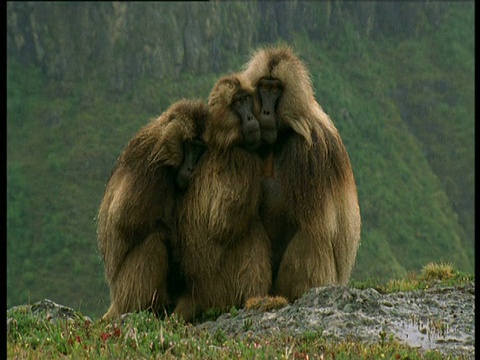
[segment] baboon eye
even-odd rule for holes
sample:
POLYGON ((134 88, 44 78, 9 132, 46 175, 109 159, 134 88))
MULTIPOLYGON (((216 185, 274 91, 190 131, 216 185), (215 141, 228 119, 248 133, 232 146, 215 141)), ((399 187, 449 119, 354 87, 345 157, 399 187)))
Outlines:
POLYGON ((250 95, 246 95, 239 97, 233 101, 233 106, 237 108, 242 107, 245 102, 249 101, 250 97, 250 95))

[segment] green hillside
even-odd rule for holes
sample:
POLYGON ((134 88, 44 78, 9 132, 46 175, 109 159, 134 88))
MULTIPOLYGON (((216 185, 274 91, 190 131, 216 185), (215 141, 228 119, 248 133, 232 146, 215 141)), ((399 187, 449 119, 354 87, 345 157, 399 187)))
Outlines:
MULTIPOLYGON (((383 33, 367 36, 358 36, 358 27, 347 18, 336 26, 336 33, 328 38, 316 39, 303 32, 295 33, 289 41, 310 69, 318 101, 337 125, 350 155, 358 187, 363 226, 362 240, 353 274, 353 280, 377 279, 381 281, 421 269, 428 262, 449 262, 461 271, 473 271, 474 214, 474 21, 473 6, 447 6, 435 29, 426 18, 423 27, 411 36, 383 33)), ((40 66, 21 62, 13 58, 7 58, 7 307, 48 298, 94 316, 102 315, 108 306, 108 290, 103 279, 103 265, 96 247, 95 218, 104 187, 117 156, 136 131, 173 102, 181 98, 206 98, 216 79, 225 72, 239 70, 250 54, 222 48, 229 65, 218 71, 197 75, 183 73, 177 78, 171 73, 160 80, 147 76, 130 83, 125 91, 112 91, 106 76, 99 72, 75 81, 60 81, 46 75, 40 66)))

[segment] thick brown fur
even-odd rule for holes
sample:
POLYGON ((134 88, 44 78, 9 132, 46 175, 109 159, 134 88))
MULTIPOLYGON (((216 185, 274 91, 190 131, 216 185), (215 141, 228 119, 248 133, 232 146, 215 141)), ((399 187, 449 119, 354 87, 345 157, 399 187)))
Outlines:
POLYGON ((261 79, 279 79, 283 89, 275 110, 278 135, 276 142, 268 149, 273 157, 273 176, 266 178, 263 185, 262 220, 272 242, 273 264, 273 294, 285 296, 291 302, 311 288, 329 284, 344 284, 348 282, 355 260, 360 240, 361 222, 356 186, 348 154, 336 127, 315 99, 309 72, 303 63, 288 46, 262 48, 256 51, 244 68, 243 74, 249 81, 252 87, 256 87, 261 79))
POLYGON ((131 311, 151 309, 158 312, 169 303, 170 299, 167 289, 167 277, 169 270, 169 256, 167 250, 175 204, 180 191, 175 182, 177 171, 183 160, 183 142, 201 137, 208 112, 207 104, 201 101, 181 100, 171 106, 161 115, 138 131, 129 142, 119 157, 106 186, 103 198, 99 207, 97 236, 99 249, 104 261, 105 276, 110 289, 111 305, 103 319, 108 319, 131 311))
POLYGON ((181 262, 187 285, 187 292, 180 299, 174 312, 191 322, 205 310, 216 308, 224 309, 232 306, 241 307, 249 297, 267 295, 271 285, 270 247, 268 237, 260 221, 258 212, 261 190, 262 161, 258 155, 243 148, 245 138, 242 132, 239 118, 231 107, 234 95, 246 89, 253 94, 253 90, 245 86, 243 80, 237 75, 222 77, 214 86, 209 97, 210 118, 206 124, 204 141, 207 145, 207 150, 197 165, 197 169, 188 189, 179 206, 178 223, 178 234, 181 262))

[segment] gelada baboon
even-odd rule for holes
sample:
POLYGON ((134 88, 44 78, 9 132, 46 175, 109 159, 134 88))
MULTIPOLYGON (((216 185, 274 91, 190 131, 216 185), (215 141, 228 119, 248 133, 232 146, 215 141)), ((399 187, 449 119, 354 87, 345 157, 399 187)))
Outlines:
POLYGON ((223 76, 214 86, 208 98, 210 116, 206 123, 204 141, 208 147, 198 164, 189 186, 179 205, 177 233, 175 239, 179 240, 181 264, 186 279, 187 291, 180 299, 173 312, 183 317, 185 321, 192 321, 204 311, 210 309, 224 309, 233 306, 242 307, 247 299, 254 296, 266 296, 271 286, 270 247, 268 237, 260 221, 258 210, 261 191, 262 161, 254 151, 260 143, 260 128, 257 120, 253 115, 253 89, 246 86, 240 75, 223 76))
POLYGON ((171 300, 167 286, 167 278, 171 269, 169 237, 171 230, 174 207, 178 197, 187 187, 195 165, 205 148, 200 140, 208 113, 208 105, 202 101, 181 100, 171 106, 161 115, 139 130, 129 142, 118 159, 108 180, 98 214, 98 246, 104 261, 105 276, 110 289, 111 306, 102 319, 108 319, 131 311, 151 309, 155 311, 163 310, 171 300))
POLYGON ((295 300, 310 288, 328 284, 344 284, 348 281, 355 260, 360 238, 361 221, 356 186, 348 154, 336 127, 315 99, 309 72, 303 63, 288 46, 264 48, 256 51, 244 68, 243 74, 256 89, 261 108, 257 115, 262 131, 262 141, 268 149, 268 158, 273 162, 270 174, 264 181, 262 189, 264 198, 261 207, 261 218, 272 243, 273 289, 274 294, 285 296, 291 301, 295 300))

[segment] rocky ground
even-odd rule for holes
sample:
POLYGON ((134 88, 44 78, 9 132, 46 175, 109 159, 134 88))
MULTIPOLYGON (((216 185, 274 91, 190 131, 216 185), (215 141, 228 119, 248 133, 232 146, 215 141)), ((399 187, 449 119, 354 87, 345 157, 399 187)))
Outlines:
POLYGON ((226 313, 213 322, 203 323, 197 326, 215 333, 220 328, 227 334, 237 336, 254 336, 287 334, 296 335, 313 331, 324 337, 336 340, 351 338, 366 343, 379 342, 381 335, 388 339, 392 335, 397 339, 408 344, 425 350, 436 349, 444 353, 474 358, 475 352, 475 286, 472 282, 454 287, 436 287, 419 291, 390 293, 383 295, 371 288, 363 290, 340 286, 331 286, 313 289, 292 305, 271 312, 249 311, 240 310, 235 316, 226 313))
MULTIPOLYGON (((214 333, 221 329, 227 336, 242 337, 262 337, 266 335, 290 335, 297 336, 312 332, 329 339, 336 340, 351 339, 367 343, 378 343, 383 336, 386 340, 393 337, 411 346, 424 350, 435 349, 443 353, 471 358, 475 358, 475 286, 474 281, 452 287, 434 287, 423 290, 382 294, 371 288, 363 290, 341 286, 331 286, 313 289, 291 305, 273 311, 247 310, 240 310, 235 314, 227 313, 215 320, 198 324, 197 327, 214 333)), ((45 309, 50 317, 71 317, 78 316, 74 310, 54 303, 48 299, 30 306, 33 314, 45 309)), ((7 331, 12 320, 7 310, 7 331)))

